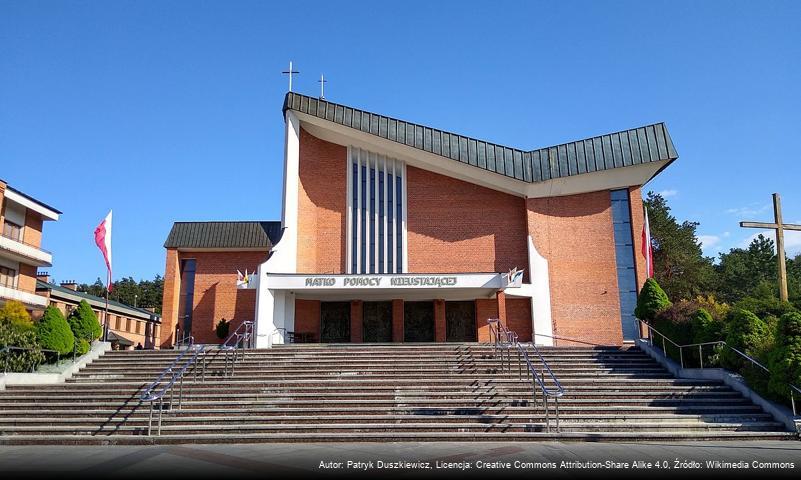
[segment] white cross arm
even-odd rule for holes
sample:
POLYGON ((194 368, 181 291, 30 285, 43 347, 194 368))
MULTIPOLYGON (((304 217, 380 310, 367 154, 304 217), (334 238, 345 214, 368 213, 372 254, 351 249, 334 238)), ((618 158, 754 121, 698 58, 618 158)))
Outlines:
MULTIPOLYGON (((779 224, 773 223, 751 222, 740 222, 740 226, 746 228, 750 228, 771 229, 775 230, 780 228, 779 224)), ((796 230, 801 231, 801 225, 789 224, 782 224, 781 228, 785 230, 796 230)))

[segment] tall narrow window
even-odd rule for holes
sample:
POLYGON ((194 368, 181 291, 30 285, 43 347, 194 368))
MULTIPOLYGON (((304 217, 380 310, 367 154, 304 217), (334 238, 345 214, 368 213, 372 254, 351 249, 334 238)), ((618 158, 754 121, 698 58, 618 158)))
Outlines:
POLYGON ((194 283, 196 267, 196 259, 186 259, 181 261, 181 284, 179 308, 179 317, 178 322, 181 327, 182 332, 192 333, 192 318, 194 303, 194 283))
POLYGON ((349 200, 350 205, 347 238, 349 242, 348 251, 350 256, 349 273, 403 273, 405 246, 403 241, 404 217, 403 207, 404 173, 405 165, 401 161, 352 147, 349 150, 350 173, 348 179, 351 194, 349 200))
POLYGON ((631 218, 629 195, 628 189, 611 191, 611 203, 615 248, 622 329, 624 340, 634 340, 638 332, 634 311, 637 299, 637 286, 631 218))

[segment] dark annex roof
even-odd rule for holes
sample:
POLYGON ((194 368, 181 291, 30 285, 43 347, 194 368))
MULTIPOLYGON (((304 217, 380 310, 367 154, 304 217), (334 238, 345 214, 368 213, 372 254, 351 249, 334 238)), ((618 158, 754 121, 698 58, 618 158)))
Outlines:
MULTIPOLYGON (((105 304, 105 298, 92 295, 88 293, 74 290, 52 283, 45 282, 41 280, 37 280, 36 285, 36 290, 51 290, 51 297, 61 298, 65 296, 70 297, 75 297, 76 301, 85 300, 96 306, 105 304)), ((160 315, 149 311, 143 308, 134 307, 115 300, 109 299, 108 304, 111 312, 124 314, 130 316, 150 317, 151 320, 160 319, 160 315)))
POLYGON ((329 121, 350 128, 525 182, 539 182, 552 179, 652 162, 677 159, 678 155, 664 123, 659 123, 544 148, 527 151, 464 136, 365 111, 289 91, 285 97, 284 112, 288 109, 329 121))
POLYGON ((281 222, 275 221, 214 221, 210 222, 175 222, 164 245, 165 248, 204 249, 251 249, 256 248, 268 250, 279 241, 282 233, 281 222))

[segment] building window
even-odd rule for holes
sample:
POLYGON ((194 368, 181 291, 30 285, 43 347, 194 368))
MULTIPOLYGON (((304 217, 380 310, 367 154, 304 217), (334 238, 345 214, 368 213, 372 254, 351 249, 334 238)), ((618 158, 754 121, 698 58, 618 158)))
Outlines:
POLYGON ((22 241, 22 226, 16 224, 5 219, 3 227, 3 236, 18 241, 22 241))
POLYGON ((611 191, 611 204, 615 246, 616 261, 622 328, 624 340, 635 340, 638 330, 634 311, 637 299, 637 285, 629 194, 627 189, 611 191))
POLYGON ((16 271, 13 269, 1 266, 0 267, 0 286, 3 286, 11 288, 15 288, 16 284, 16 271))
POLYGON ((404 194, 405 185, 405 164, 398 160, 357 148, 351 146, 349 150, 350 168, 348 178, 349 202, 348 219, 348 273, 403 273, 404 269, 405 244, 403 240, 405 229, 404 194))
POLYGON ((181 289, 179 303, 179 317, 178 322, 182 332, 191 332, 192 324, 192 319, 194 296, 194 285, 196 266, 196 259, 185 259, 181 261, 181 289))

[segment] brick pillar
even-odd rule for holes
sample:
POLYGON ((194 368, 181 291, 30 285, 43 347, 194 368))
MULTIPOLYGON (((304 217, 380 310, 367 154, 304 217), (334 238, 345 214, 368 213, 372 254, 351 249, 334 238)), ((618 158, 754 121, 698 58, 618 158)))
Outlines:
POLYGON ((507 319, 506 304, 505 293, 499 290, 496 295, 497 303, 498 314, 498 318, 502 324, 508 327, 507 319))
POLYGON ((167 249, 166 262, 164 280, 163 295, 162 316, 161 335, 159 339, 163 348, 168 348, 172 346, 176 340, 174 337, 175 329, 178 319, 178 315, 181 283, 179 261, 179 255, 177 249, 167 249))
POLYGON ((434 302, 435 337, 435 342, 445 342, 447 337, 446 334, 445 301, 441 299, 436 299, 434 302))
POLYGON ((351 343, 363 343, 363 302, 359 300, 355 300, 351 302, 350 336, 351 343))
POLYGON ((404 301, 400 299, 396 299, 392 301, 392 340, 396 343, 402 343, 404 340, 404 301))

